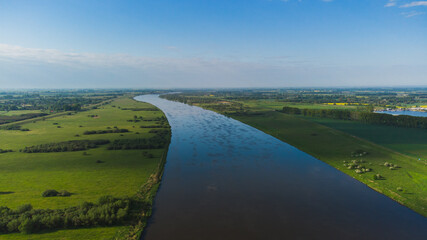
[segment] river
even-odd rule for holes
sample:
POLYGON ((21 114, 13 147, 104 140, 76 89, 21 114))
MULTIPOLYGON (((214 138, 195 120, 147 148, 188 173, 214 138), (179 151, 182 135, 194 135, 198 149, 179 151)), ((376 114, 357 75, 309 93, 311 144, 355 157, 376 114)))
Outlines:
POLYGON ((153 206, 153 213, 142 239, 148 240, 167 240, 254 239, 423 239, 427 236, 427 219, 328 165, 305 153, 277 139, 243 123, 201 108, 159 98, 157 95, 143 95, 134 99, 150 103, 160 108, 166 115, 172 130, 172 138, 161 184, 153 206))
POLYGON ((427 112, 413 111, 403 110, 387 111, 383 110, 385 111, 376 111, 376 113, 382 113, 394 115, 405 115, 419 117, 427 117, 427 112))

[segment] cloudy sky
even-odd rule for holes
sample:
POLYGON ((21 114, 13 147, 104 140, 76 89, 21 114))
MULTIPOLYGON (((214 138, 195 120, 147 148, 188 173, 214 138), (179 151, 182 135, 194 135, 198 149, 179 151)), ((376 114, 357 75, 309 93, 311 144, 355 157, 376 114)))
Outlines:
POLYGON ((136 1, 80 0, 0 0, 0 88, 92 88, 133 87, 137 88, 272 87, 345 86, 427 86, 427 1, 395 0, 181 0, 140 0, 136 1))

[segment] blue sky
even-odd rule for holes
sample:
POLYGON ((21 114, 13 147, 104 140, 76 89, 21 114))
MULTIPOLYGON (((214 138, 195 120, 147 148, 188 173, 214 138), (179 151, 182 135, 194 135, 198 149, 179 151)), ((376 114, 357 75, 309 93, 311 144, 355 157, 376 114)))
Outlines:
POLYGON ((397 0, 194 0, 167 1, 163 0, 142 0, 138 1, 52 0, 25 1, 21 0, 0 0, 0 88, 51 88, 124 87, 147 88, 199 87, 289 87, 332 86, 384 86, 427 85, 427 1, 397 0))

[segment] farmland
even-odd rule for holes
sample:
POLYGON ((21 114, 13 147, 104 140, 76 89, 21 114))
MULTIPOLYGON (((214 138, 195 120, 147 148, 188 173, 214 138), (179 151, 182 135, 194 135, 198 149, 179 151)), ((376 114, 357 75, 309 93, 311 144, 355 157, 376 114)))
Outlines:
MULTIPOLYGON (((11 130, 0 130, 0 147, 9 151, 0 154, 0 206, 5 206, 11 209, 16 209, 25 204, 31 204, 33 209, 46 209, 59 210, 88 203, 93 203, 105 195, 109 195, 119 199, 131 198, 138 202, 146 202, 150 205, 160 178, 170 134, 169 126, 162 112, 149 104, 135 101, 128 96, 115 97, 105 104, 83 111, 70 111, 58 116, 32 119, 23 123, 16 123, 29 131, 11 130), (164 135, 160 138, 167 141, 156 145, 156 148, 142 147, 137 149, 125 147, 121 149, 108 150, 111 143, 123 140, 129 141, 143 139, 150 141, 155 141, 160 132, 164 135), (63 148, 63 145, 52 149, 60 143, 68 142, 74 143, 103 140, 104 144, 88 147, 81 145, 84 149, 63 148), (43 197, 42 193, 50 189, 69 192, 71 196, 61 197, 43 197), (50 147, 50 151, 30 153, 22 150, 32 146, 50 147), (84 134, 89 131, 102 132, 104 134, 84 134), (116 131, 115 129, 127 129, 127 131, 116 131)), ((87 228, 68 230, 52 229, 48 231, 37 231, 37 234, 31 234, 31 239, 56 239, 60 236, 66 235, 65 239, 104 239, 108 236, 112 237, 116 235, 120 237, 128 234, 130 225, 138 225, 133 219, 121 222, 118 226, 87 228)), ((28 239, 28 235, 16 233, 0 235, 1 239, 28 239)), ((133 231, 139 234, 145 220, 137 218, 142 221, 133 231)), ((150 211, 148 207, 140 210, 148 216, 150 211)))

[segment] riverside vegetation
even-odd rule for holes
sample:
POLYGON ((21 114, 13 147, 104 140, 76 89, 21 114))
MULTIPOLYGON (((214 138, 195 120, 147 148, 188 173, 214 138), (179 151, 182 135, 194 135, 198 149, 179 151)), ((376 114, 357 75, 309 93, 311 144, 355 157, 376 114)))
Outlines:
POLYGON ((0 239, 138 239, 151 212, 151 204, 160 180, 170 138, 170 127, 162 112, 150 104, 134 101, 127 92, 94 92, 72 93, 64 92, 54 94, 46 93, 30 94, 27 102, 23 96, 16 99, 9 95, 0 99, 1 109, 7 109, 7 112, 0 112, 0 116, 15 116, 14 120, 0 125, 0 144, 1 148, 0 161, 0 239), (67 98, 58 104, 79 104, 79 108, 59 107, 49 107, 55 103, 53 94, 57 98, 67 98), (30 111, 39 111, 42 115, 29 118, 20 116, 30 111), (42 94, 51 96, 44 102, 35 99, 42 94), (127 120, 134 119, 136 114, 141 121, 136 122, 127 120), (6 99, 11 101, 12 106, 8 106, 6 99), (26 103, 25 108, 21 109, 22 103, 26 103), (19 129, 29 129, 24 132, 19 129), (36 102, 41 106, 35 107, 36 102))
POLYGON ((364 183, 373 189, 389 197, 423 215, 427 217, 427 132, 425 128, 426 118, 399 116, 371 113, 375 109, 411 104, 426 105, 427 99, 427 90, 423 89, 329 89, 286 89, 282 90, 245 90, 223 91, 189 91, 178 94, 170 94, 161 96, 170 100, 178 101, 206 108, 228 116, 259 129, 290 144, 364 183))

